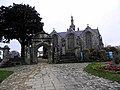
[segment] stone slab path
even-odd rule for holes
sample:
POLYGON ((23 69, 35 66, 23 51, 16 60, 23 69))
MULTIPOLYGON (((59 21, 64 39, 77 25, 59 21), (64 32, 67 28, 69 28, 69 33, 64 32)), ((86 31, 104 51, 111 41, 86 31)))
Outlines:
MULTIPOLYGON (((119 84, 116 82, 112 82, 112 81, 97 77, 87 73, 83 71, 83 68, 87 66, 89 64, 85 63, 81 63, 65 64, 51 64, 43 63, 39 63, 35 65, 26 65, 14 67, 9 68, 5 68, 3 69, 10 70, 16 72, 13 74, 1 83, 0 88, 0 90, 120 90, 120 84, 119 84)), ((2 69, 1 67, 0 70, 2 69)))

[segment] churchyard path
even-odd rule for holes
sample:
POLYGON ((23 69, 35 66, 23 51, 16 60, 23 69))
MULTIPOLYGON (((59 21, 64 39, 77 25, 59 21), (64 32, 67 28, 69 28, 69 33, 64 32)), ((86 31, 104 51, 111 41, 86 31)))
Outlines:
MULTIPOLYGON (((119 84, 116 82, 115 82, 101 78, 94 76, 83 71, 83 68, 87 66, 89 64, 87 63, 81 63, 63 64, 51 64, 43 63, 39 63, 35 65, 27 65, 12 67, 8 68, 4 68, 4 69, 9 70, 16 72, 13 74, 1 83, 0 88, 0 90, 120 90, 120 84, 119 84)), ((0 70, 2 69, 1 67, 0 70)))

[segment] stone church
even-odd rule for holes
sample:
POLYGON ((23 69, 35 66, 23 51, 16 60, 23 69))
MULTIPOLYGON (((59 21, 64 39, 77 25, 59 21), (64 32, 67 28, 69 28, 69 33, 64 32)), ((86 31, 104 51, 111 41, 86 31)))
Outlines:
MULTIPOLYGON (((31 41, 32 43, 27 46, 25 46, 25 61, 23 61, 27 64, 31 64, 40 62, 37 60, 39 59, 38 54, 39 53, 38 50, 42 45, 43 47, 43 56, 48 58, 48 63, 58 63, 63 62, 61 63, 68 62, 80 62, 81 58, 81 53, 83 53, 83 50, 90 49, 95 49, 93 48, 102 49, 104 46, 102 40, 102 38, 99 32, 98 27, 97 29, 93 29, 87 25, 88 26, 84 29, 86 30, 78 30, 80 29, 75 30, 74 19, 73 21, 73 16, 71 16, 71 24, 69 28, 66 32, 59 32, 55 31, 55 29, 49 34, 44 31, 39 32, 31 37, 31 41)), ((0 66, 4 65, 5 63, 9 61, 9 57, 8 51, 9 53, 9 49, 8 47, 4 47, 4 49, 0 48, 1 49, 2 49, 4 53, 3 56, 5 56, 0 64, 0 66)))
POLYGON ((56 54, 56 53, 60 55, 61 57, 67 55, 68 53, 69 57, 73 55, 74 56, 78 56, 80 52, 81 51, 83 50, 96 48, 100 49, 104 46, 102 40, 102 38, 98 29, 97 27, 97 29, 93 29, 87 25, 88 26, 84 29, 86 30, 79 30, 79 27, 76 31, 74 23, 73 16, 71 16, 71 24, 69 28, 66 32, 58 32, 54 29, 50 34, 50 35, 52 38, 53 50, 55 54, 56 54))

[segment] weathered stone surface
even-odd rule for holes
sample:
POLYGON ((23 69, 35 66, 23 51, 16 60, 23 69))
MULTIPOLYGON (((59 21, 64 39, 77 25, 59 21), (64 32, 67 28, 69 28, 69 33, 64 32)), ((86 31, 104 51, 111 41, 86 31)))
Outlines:
MULTIPOLYGON (((120 90, 120 84, 119 84, 116 82, 112 82, 112 81, 97 77, 87 73, 83 71, 83 68, 88 65, 87 63, 83 63, 65 64, 53 64, 39 63, 35 65, 28 65, 13 67, 9 68, 5 68, 3 69, 10 70, 11 70, 15 72, 15 73, 1 83, 0 88, 0 90, 120 90)), ((2 69, 1 67, 0 71, 2 69)))

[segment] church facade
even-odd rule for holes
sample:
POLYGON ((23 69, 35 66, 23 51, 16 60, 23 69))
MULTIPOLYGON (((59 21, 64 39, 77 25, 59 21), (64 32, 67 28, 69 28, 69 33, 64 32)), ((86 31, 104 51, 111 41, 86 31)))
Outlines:
POLYGON ((93 29, 87 25, 88 26, 84 29, 86 30, 79 30, 79 27, 76 31, 75 29, 74 20, 73 21, 73 16, 71 16, 71 24, 69 28, 66 32, 58 32, 54 29, 50 34, 50 35, 52 38, 53 51, 56 52, 58 52, 60 56, 62 55, 66 55, 68 53, 72 53, 76 55, 77 56, 80 51, 88 49, 98 48, 99 49, 103 48, 104 45, 103 44, 101 35, 98 29, 97 27, 97 29, 93 29))

